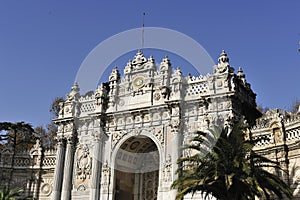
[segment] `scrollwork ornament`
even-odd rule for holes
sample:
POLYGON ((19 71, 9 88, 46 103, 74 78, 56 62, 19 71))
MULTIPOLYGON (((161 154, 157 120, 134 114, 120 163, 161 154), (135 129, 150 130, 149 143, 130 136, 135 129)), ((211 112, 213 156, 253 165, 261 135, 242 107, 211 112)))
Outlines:
POLYGON ((161 142, 162 145, 164 143, 163 136, 163 132, 160 128, 159 130, 155 132, 155 134, 156 138, 161 142))

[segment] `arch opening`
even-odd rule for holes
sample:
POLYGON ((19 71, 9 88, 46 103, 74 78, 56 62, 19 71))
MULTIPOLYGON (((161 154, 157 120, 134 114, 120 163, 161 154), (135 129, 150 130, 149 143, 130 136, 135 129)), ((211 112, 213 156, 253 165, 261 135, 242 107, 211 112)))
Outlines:
POLYGON ((124 142, 122 144, 118 150, 116 155, 115 164, 114 181, 115 185, 114 190, 114 200, 137 200, 141 199, 152 200, 156 200, 157 196, 159 181, 159 152, 157 147, 155 143, 149 138, 145 136, 134 136, 129 138, 124 142))

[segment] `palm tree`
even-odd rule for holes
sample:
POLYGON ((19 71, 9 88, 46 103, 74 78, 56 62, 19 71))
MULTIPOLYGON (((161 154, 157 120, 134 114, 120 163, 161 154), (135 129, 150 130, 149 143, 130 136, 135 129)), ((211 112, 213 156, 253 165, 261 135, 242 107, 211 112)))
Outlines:
POLYGON ((220 132, 218 140, 216 136, 217 131, 208 133, 199 131, 195 135, 190 144, 183 148, 187 150, 192 150, 196 153, 190 156, 183 157, 178 160, 179 168, 177 171, 178 177, 174 182, 172 187, 178 190, 176 199, 181 200, 186 194, 200 192, 205 198, 212 196, 220 200, 250 200, 258 197, 261 199, 271 199, 275 195, 281 199, 285 197, 292 198, 292 193, 288 185, 277 176, 265 170, 269 168, 282 170, 277 163, 255 153, 252 149, 257 141, 247 140, 244 139, 244 129, 239 125, 235 125, 232 130, 224 129, 220 132), (216 140, 214 147, 211 143, 216 140))
POLYGON ((23 191, 22 189, 8 189, 8 187, 6 186, 1 189, 0 190, 0 200, 14 200, 18 197, 20 197, 23 191))

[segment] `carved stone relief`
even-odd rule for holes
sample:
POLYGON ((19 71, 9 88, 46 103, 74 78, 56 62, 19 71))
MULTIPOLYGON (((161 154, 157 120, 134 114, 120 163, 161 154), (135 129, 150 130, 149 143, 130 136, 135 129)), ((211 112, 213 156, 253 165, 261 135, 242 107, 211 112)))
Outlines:
POLYGON ((163 181, 166 182, 172 182, 172 162, 171 157, 169 154, 164 165, 163 174, 163 181))
POLYGON ((164 142, 164 136, 163 129, 160 129, 155 131, 155 136, 158 140, 158 142, 159 140, 162 145, 164 142))
POLYGON ((92 165, 92 158, 91 158, 88 146, 83 146, 85 147, 79 148, 77 155, 77 156, 76 175, 77 179, 81 179, 83 180, 87 178, 90 178, 92 165))
POLYGON ((53 186, 53 180, 49 178, 44 178, 40 188, 41 193, 46 196, 50 196, 51 192, 52 194, 53 186))
POLYGON ((107 191, 108 189, 109 180, 110 174, 110 169, 108 165, 107 161, 103 164, 102 168, 102 172, 101 185, 101 190, 103 191, 107 191))

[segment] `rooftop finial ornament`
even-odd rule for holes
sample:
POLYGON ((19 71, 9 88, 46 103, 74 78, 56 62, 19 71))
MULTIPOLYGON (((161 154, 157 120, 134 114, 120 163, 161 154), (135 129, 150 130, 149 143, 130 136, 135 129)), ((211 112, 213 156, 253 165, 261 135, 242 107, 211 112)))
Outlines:
POLYGON ((147 62, 147 60, 144 56, 141 50, 140 49, 134 57, 134 60, 133 58, 132 64, 138 68, 140 68, 143 64, 147 62))
POLYGON ((228 58, 226 53, 225 50, 222 50, 222 54, 221 52, 219 59, 218 60, 219 65, 221 63, 228 63, 229 65, 229 58, 228 58))
POLYGON ((74 95, 75 95, 79 93, 80 90, 77 82, 75 82, 71 89, 71 93, 69 94, 74 95))
POLYGON ((214 68, 215 72, 220 73, 222 73, 226 71, 230 68, 229 62, 229 58, 228 58, 226 53, 223 49, 222 51, 219 58, 218 59, 218 65, 214 68))

